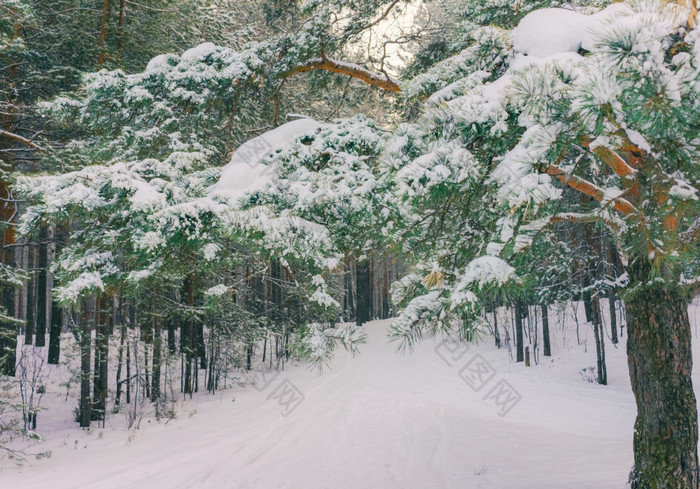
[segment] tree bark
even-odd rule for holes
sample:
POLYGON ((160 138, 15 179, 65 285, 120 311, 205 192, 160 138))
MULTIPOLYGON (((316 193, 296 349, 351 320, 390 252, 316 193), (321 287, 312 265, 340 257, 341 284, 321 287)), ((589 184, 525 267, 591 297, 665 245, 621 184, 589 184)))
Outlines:
POLYGON ((344 320, 349 322, 356 318, 356 311, 354 294, 355 290, 354 281, 354 270, 352 261, 349 255, 346 254, 344 262, 344 287, 345 291, 344 298, 344 320))
MULTIPOLYGON (((184 354, 183 394, 192 396, 194 389, 193 374, 196 374, 196 367, 193 369, 194 347, 194 328, 193 319, 189 317, 185 320, 183 330, 181 336, 181 348, 184 354)), ((184 288, 184 295, 187 306, 194 307, 194 277, 188 276, 185 281, 184 288)))
POLYGON ((530 350, 529 346, 526 346, 525 349, 525 365, 526 367, 530 367, 530 350))
POLYGON ((32 345, 36 327, 36 318, 35 309, 36 303, 35 299, 36 283, 36 276, 33 271, 35 264, 35 259, 34 247, 30 245, 27 248, 27 267, 30 271, 29 278, 27 282, 26 297, 25 337, 24 342, 25 345, 32 345))
MULTIPOLYGON (((167 340, 168 352, 173 356, 177 351, 175 333, 176 329, 179 329, 178 325, 176 325, 176 319, 173 317, 168 320, 167 327, 167 340)), ((178 322, 179 325, 179 319, 178 322)))
POLYGON ((605 354, 604 331, 603 332, 602 318, 599 298, 596 296, 591 298, 591 307, 593 316, 592 318, 596 343, 597 363, 597 382, 602 385, 607 385, 607 370, 605 354))
POLYGON ((385 319, 389 318, 390 312, 390 305, 389 301, 390 291, 390 286, 391 284, 389 276, 389 262, 391 258, 389 256, 385 256, 382 261, 383 271, 383 279, 381 293, 382 291, 382 309, 381 307, 382 312, 381 319, 385 319))
POLYGON ((616 309, 615 305, 616 297, 615 291, 611 289, 608 294, 608 302, 610 317, 611 341, 613 344, 617 344, 619 340, 618 339, 617 322, 616 309))
POLYGON ((501 345, 500 333, 499 333, 497 317, 497 307, 494 303, 493 310, 493 326, 494 334, 495 346, 500 349, 501 345))
POLYGON ((625 298, 628 331, 627 350, 630 376, 637 407, 634 437, 634 465, 629 481, 632 489, 698 489, 698 423, 696 401, 692 383, 691 331, 687 308, 687 298, 674 282, 649 281, 650 265, 643 259, 629 266, 631 292, 625 298))
POLYGON ((81 319, 80 336, 81 358, 81 385, 79 409, 79 417, 80 427, 86 428, 90 427, 91 415, 90 381, 91 375, 90 361, 91 359, 91 336, 89 324, 89 315, 87 310, 87 305, 88 301, 85 301, 85 306, 83 311, 79 314, 81 319))
POLYGON ((105 421, 106 413, 106 399, 108 387, 108 366, 109 344, 108 323, 109 299, 107 295, 100 295, 96 301, 95 320, 95 366, 93 392, 93 419, 105 421))
POLYGON ((63 322, 63 311, 56 300, 52 300, 51 315, 51 319, 49 335, 48 362, 49 364, 58 365, 60 358, 60 340, 63 322))
POLYGON ((548 309, 547 304, 543 303, 541 306, 542 318, 543 344, 543 352, 544 356, 551 356, 550 336, 548 316, 548 309))
MULTIPOLYGON (((116 376, 115 408, 121 404, 122 382, 121 376, 124 360, 124 347, 126 340, 127 331, 126 330, 126 322, 122 314, 117 315, 115 311, 115 316, 117 319, 115 326, 119 326, 120 332, 120 343, 118 351, 118 360, 116 376)), ((120 298, 117 303, 119 309, 122 309, 123 304, 120 298)))
POLYGON ((35 346, 43 348, 46 344, 46 336, 48 320, 48 312, 47 308, 48 304, 49 289, 48 276, 48 231, 46 225, 42 225, 39 236, 38 251, 38 275, 37 280, 38 282, 36 302, 37 306, 35 339, 35 346))
POLYGON ((516 352, 517 350, 516 362, 523 362, 524 360, 523 330, 523 307, 519 299, 515 304, 515 316, 516 338, 516 352))
POLYGON ((98 60, 97 62, 98 66, 102 66, 106 58, 105 47, 104 49, 106 38, 106 29, 107 19, 109 15, 110 4, 110 0, 103 0, 103 3, 100 20, 100 31, 98 43, 98 60))
POLYGON ((356 320, 357 327, 371 320, 370 319, 372 306, 371 301, 371 286, 370 263, 370 258, 363 260, 356 260, 356 295, 357 299, 356 320))
POLYGON ((288 77, 300 73, 313 70, 323 70, 349 76, 360 80, 370 85, 378 87, 387 92, 392 93, 399 92, 401 89, 397 81, 392 79, 386 75, 375 73, 359 66, 325 57, 323 54, 321 57, 312 59, 308 62, 291 70, 283 76, 283 80, 288 77))
POLYGON ((155 402, 160 399, 161 391, 161 386, 160 382, 161 376, 161 367, 162 357, 161 353, 162 347, 162 335, 161 318, 157 315, 153 315, 153 370, 151 382, 152 383, 151 392, 151 400, 155 402))
POLYGON ((123 48, 124 28, 125 24, 126 4, 126 0, 119 0, 119 18, 118 25, 119 27, 117 35, 117 50, 120 61, 123 61, 123 48))
MULTIPOLYGON (((617 320, 615 306, 616 294, 615 290, 612 286, 608 292, 608 301, 610 317, 611 341, 614 345, 618 343, 617 320)), ((615 258, 617 257, 617 252, 614 248, 614 244, 610 243, 606 247, 608 274, 613 282, 618 277, 618 271, 615 258)))
MULTIPOLYGON (((51 298, 51 306, 48 355, 48 363, 58 365, 60 358, 60 339, 63 327, 63 311, 58 302, 51 298)), ((50 261, 54 261, 58 255, 60 246, 64 241, 68 226, 57 225, 53 229, 53 250, 50 261)), ((50 292, 47 293, 51 296, 50 292)))

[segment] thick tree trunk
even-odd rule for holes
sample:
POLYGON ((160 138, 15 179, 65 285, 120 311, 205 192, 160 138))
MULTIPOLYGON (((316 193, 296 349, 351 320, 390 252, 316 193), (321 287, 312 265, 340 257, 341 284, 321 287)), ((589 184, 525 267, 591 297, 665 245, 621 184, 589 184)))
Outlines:
POLYGON ((544 302, 541 306, 542 317, 543 339, 543 352, 544 356, 551 356, 550 336, 548 316, 548 307, 544 302))
POLYGON ((625 298, 628 330, 627 348, 630 376, 638 412, 635 424, 634 441, 634 467, 630 475, 631 489, 698 489, 698 423, 696 401, 691 378, 692 368, 691 333, 686 300, 681 290, 671 282, 649 281, 649 265, 645 263, 629 267, 631 293, 625 298))

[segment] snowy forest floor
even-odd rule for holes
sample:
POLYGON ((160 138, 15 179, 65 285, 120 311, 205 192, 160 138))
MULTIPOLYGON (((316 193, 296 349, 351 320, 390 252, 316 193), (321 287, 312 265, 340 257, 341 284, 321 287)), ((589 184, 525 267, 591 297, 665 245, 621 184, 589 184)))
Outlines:
MULTIPOLYGON (((131 488, 207 489, 278 488, 394 488, 623 489, 632 463, 632 434, 636 408, 629 383, 623 337, 617 348, 606 341, 609 385, 601 386, 584 380, 580 370, 595 364, 595 347, 589 325, 580 324, 582 344, 577 343, 575 327, 569 320, 552 326, 553 357, 539 357, 539 364, 529 367, 511 362, 507 348, 496 349, 490 337, 468 346, 426 339, 411 354, 399 355, 386 336, 389 320, 368 323, 369 340, 357 358, 340 351, 327 371, 320 376, 302 366, 290 366, 275 377, 267 377, 256 385, 238 386, 212 395, 201 393, 177 406, 178 417, 166 423, 143 418, 139 429, 128 430, 118 423, 121 415, 112 415, 105 426, 82 432, 73 421, 51 413, 54 404, 65 403, 62 416, 74 409, 76 400, 57 394, 45 403, 50 411, 40 413, 39 431, 46 439, 39 449, 52 451, 52 457, 18 466, 6 460, 0 462, 2 486, 26 489, 131 488), (505 381, 521 399, 516 403, 499 402, 509 398, 488 395, 506 385, 505 381)), ((691 304, 695 359, 700 353, 698 334, 700 303, 691 304)), ((694 374, 696 389, 700 384, 697 361, 694 374)))

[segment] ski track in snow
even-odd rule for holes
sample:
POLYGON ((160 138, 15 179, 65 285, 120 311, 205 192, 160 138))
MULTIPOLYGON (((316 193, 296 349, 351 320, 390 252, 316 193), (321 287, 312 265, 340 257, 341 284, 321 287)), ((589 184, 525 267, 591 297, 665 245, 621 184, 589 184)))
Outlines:
MULTIPOLYGON (((616 350, 607 342, 609 386, 599 386, 580 379, 579 370, 595 362, 595 353, 589 340, 587 353, 577 346, 555 349, 553 359, 540 358, 540 365, 529 368, 509 362, 507 351, 494 349, 490 339, 473 346, 451 366, 435 350, 441 340, 425 340, 410 354, 399 356, 385 334, 390 321, 378 321, 368 324, 369 340, 356 358, 339 351, 329 370, 320 376, 300 366, 290 366, 261 392, 252 386, 236 387, 212 396, 201 394, 179 406, 178 418, 166 424, 143 421, 139 430, 93 428, 91 432, 81 432, 71 422, 50 434, 41 448, 53 450, 53 457, 19 468, 2 461, 2 486, 26 489, 132 488, 207 489, 287 488, 322 489, 398 488, 405 489, 481 488, 536 489, 623 489, 632 460, 632 437, 635 406, 628 379, 623 341, 616 350), (478 352, 496 371, 495 377, 477 393, 458 376, 463 365, 478 352), (483 399, 486 392, 500 379, 508 381, 523 398, 504 418, 499 416, 494 402, 483 399), (288 380, 306 396, 303 402, 285 418, 277 401, 268 397, 283 380, 288 380)), ((557 346, 568 343, 559 330, 553 330, 557 346)))

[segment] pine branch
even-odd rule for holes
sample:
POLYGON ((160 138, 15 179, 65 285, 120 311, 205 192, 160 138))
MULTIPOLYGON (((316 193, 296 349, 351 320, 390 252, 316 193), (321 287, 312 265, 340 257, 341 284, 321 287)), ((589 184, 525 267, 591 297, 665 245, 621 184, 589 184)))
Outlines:
POLYGON ((328 58, 323 53, 320 58, 316 58, 301 66, 295 68, 284 75, 284 78, 300 73, 318 69, 346 75, 353 77, 371 85, 376 86, 390 93, 398 92, 401 90, 397 81, 387 76, 382 76, 378 74, 360 66, 328 58))
POLYGON ((34 149, 41 151, 45 151, 43 148, 32 141, 20 135, 4 130, 0 129, 0 136, 20 142, 34 149))
MULTIPOLYGON (((546 173, 572 188, 582 193, 591 197, 598 202, 604 202, 607 200, 604 192, 601 188, 590 182, 582 178, 575 175, 571 175, 563 171, 559 166, 552 164, 547 168, 546 173)), ((628 215, 634 212, 636 209, 630 202, 623 198, 617 197, 612 200, 614 209, 624 215, 628 215)))
POLYGON ((628 164, 620 155, 608 148, 603 146, 598 146, 591 151, 595 154, 619 176, 626 179, 632 179, 637 172, 637 170, 628 164))

